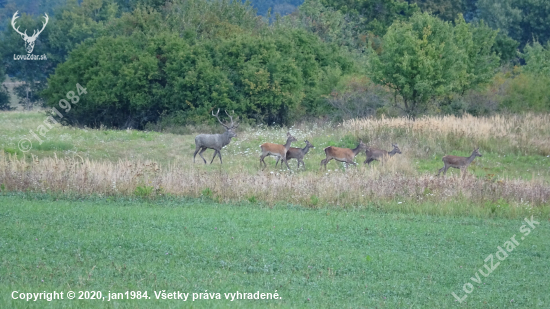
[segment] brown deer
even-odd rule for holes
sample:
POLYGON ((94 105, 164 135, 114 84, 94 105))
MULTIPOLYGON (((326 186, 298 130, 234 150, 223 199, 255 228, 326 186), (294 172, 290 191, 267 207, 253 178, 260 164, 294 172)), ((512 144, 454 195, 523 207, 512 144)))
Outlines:
POLYGON ((333 159, 337 161, 344 162, 346 163, 346 169, 349 164, 357 165, 353 161, 354 157, 360 152, 366 150, 367 146, 360 139, 359 145, 355 149, 343 148, 336 147, 332 146, 326 147, 324 150, 327 157, 321 161, 321 165, 324 165, 326 171, 326 164, 333 159))
POLYGON ((370 165, 371 162, 375 160, 384 162, 387 158, 391 157, 396 154, 400 154, 402 153, 399 148, 397 144, 392 144, 393 148, 394 149, 389 152, 384 150, 373 148, 367 148, 366 151, 366 159, 363 163, 370 165))
POLYGON ((464 178, 467 167, 474 161, 475 157, 479 157, 483 156, 479 152, 479 148, 475 148, 472 153, 469 157, 464 157, 448 155, 443 157, 442 160, 444 163, 444 167, 440 169, 437 175, 438 177, 440 174, 442 170, 445 175, 448 168, 451 167, 460 169, 464 178))
MULTIPOLYGON (((286 156, 287 161, 290 159, 297 159, 298 163, 298 168, 300 167, 300 163, 302 163, 302 165, 305 169, 305 164, 303 161, 304 156, 307 154, 310 148, 314 148, 314 144, 313 146, 308 140, 305 140, 306 145, 304 148, 300 148, 292 147, 288 149, 286 156)), ((279 156, 277 159, 276 166, 279 161, 279 156)))
POLYGON ((270 155, 278 157, 278 161, 280 159, 286 164, 288 169, 290 169, 288 164, 286 155, 290 147, 291 143, 298 140, 288 132, 287 135, 287 140, 285 145, 276 144, 270 143, 265 143, 260 146, 262 153, 260 157, 260 166, 263 161, 264 169, 267 165, 264 160, 265 157, 270 155))
POLYGON ((225 111, 230 118, 232 124, 228 125, 222 123, 218 116, 219 112, 219 108, 215 116, 212 110, 212 116, 216 117, 219 122, 226 130, 223 134, 198 134, 195 138, 196 149, 194 153, 194 163, 197 152, 201 158, 202 158, 205 164, 207 163, 202 154, 206 149, 214 149, 214 155, 211 161, 211 165, 216 155, 218 155, 221 163, 222 163, 221 150, 223 147, 230 143, 231 139, 232 138, 237 136, 234 130, 239 126, 234 124, 232 116, 225 111))

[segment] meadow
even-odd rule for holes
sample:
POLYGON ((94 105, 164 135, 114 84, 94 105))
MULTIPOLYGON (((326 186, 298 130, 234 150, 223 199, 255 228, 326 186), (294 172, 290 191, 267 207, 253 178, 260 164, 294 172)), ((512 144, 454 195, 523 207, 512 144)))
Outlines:
MULTIPOLYGON (((0 155, 0 181, 6 190, 86 196, 96 194, 100 196, 133 195, 150 198, 166 195, 193 197, 209 196, 220 202, 240 201, 273 204, 280 202, 298 204, 313 208, 325 206, 371 208, 411 213, 517 217, 534 213, 544 215, 549 214, 550 186, 550 115, 499 115, 488 118, 462 117, 424 117, 414 121, 404 118, 351 120, 337 125, 306 123, 287 128, 242 125, 237 131, 238 136, 222 150, 223 166, 217 157, 213 164, 203 164, 199 156, 193 164, 194 138, 198 132, 223 132, 223 128, 195 127, 178 128, 178 134, 166 132, 77 128, 57 126, 49 131, 41 145, 29 134, 29 130, 36 131, 46 118, 41 112, 1 112, 0 155), (384 164, 377 162, 364 166, 365 154, 361 153, 355 158, 359 165, 345 170, 342 164, 331 160, 326 171, 320 169, 320 162, 325 156, 323 149, 328 146, 355 147, 361 138, 367 145, 389 150, 397 142, 402 152, 384 164), (305 157, 305 168, 296 169, 296 160, 290 160, 291 170, 274 166, 275 159, 267 158, 268 167, 262 171, 259 164, 260 144, 267 142, 284 143, 287 130, 299 139, 293 146, 303 146, 306 138, 315 146, 305 157), (441 158, 447 154, 468 156, 474 147, 479 147, 483 156, 476 159, 468 169, 466 177, 460 178, 458 169, 450 169, 445 177, 434 177, 443 165, 441 158), (25 153, 18 149, 18 142, 23 136, 33 141, 32 149, 25 153)), ((210 161, 213 151, 208 149, 204 155, 210 161)))
MULTIPOLYGON (((231 143, 222 149, 223 163, 204 164, 199 157, 193 164, 194 136, 198 133, 223 133, 221 126, 168 128, 162 132, 65 127, 57 125, 46 133, 41 144, 31 136, 47 117, 41 112, 0 112, 0 308, 89 307, 124 308, 147 307, 178 308, 182 307, 383 308, 547 308, 550 303, 548 287, 550 200, 550 115, 525 114, 484 118, 462 117, 387 118, 355 120, 337 124, 305 123, 286 128, 241 125, 231 143), (326 146, 355 147, 360 139, 370 146, 390 150, 392 142, 398 144, 402 152, 384 163, 363 164, 365 153, 356 156, 357 167, 344 168, 343 163, 329 162, 326 171, 320 168, 326 146), (296 160, 290 161, 291 170, 275 166, 275 159, 265 159, 269 166, 263 170, 259 166, 259 145, 265 142, 284 143, 288 131, 299 139, 293 146, 303 146, 306 138, 316 147, 305 156, 305 168, 296 169, 296 160), (88 300, 29 302, 11 299, 11 292, 71 291, 101 291, 106 301, 88 300), (484 156, 476 158, 463 178, 457 170, 449 170, 446 176, 435 176, 445 154, 468 156, 476 146, 484 156), (494 254, 514 236, 520 242, 490 275, 476 278, 490 254, 494 254), (156 300, 155 291, 192 293, 221 293, 221 300, 156 300), (245 292, 278 293, 280 300, 226 300, 223 293, 245 292), (110 292, 140 291, 147 291, 151 299, 107 301, 110 292), (527 217, 541 223, 528 235, 521 231, 527 217), (32 141, 32 150, 23 153, 17 146, 22 137, 32 141), (467 298, 460 304, 451 293, 467 298)), ((210 161, 213 151, 209 149, 204 156, 210 161)))

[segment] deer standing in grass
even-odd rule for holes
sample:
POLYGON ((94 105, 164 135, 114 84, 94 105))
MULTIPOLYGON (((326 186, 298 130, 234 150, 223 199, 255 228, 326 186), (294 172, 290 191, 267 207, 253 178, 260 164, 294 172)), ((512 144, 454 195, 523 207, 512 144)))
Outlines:
POLYGON ((332 146, 326 147, 324 150, 327 157, 321 161, 321 165, 324 165, 326 171, 326 164, 333 159, 337 161, 344 162, 346 163, 346 169, 349 164, 357 165, 353 161, 355 156, 360 152, 366 150, 367 146, 360 139, 359 145, 355 149, 343 148, 336 147, 332 146))
POLYGON ((438 177, 443 170, 444 176, 448 168, 451 167, 455 168, 459 168, 464 178, 467 167, 474 161, 475 157, 479 157, 483 156, 479 152, 479 148, 475 148, 472 153, 469 157, 464 157, 448 155, 443 157, 442 160, 444 163, 444 167, 440 169, 437 175, 438 177))
POLYGON ((225 146, 230 143, 231 139, 232 138, 237 136, 233 129, 235 129, 239 126, 234 124, 232 116, 225 111, 230 118, 232 124, 228 125, 222 123, 218 116, 219 112, 218 108, 218 112, 214 115, 212 110, 212 116, 216 117, 220 124, 227 130, 222 134, 198 134, 195 138, 196 149, 194 153, 194 163, 197 152, 201 158, 202 158, 205 164, 207 163, 202 154, 206 149, 213 149, 215 152, 210 164, 218 154, 221 164, 222 162, 221 149, 225 146))
POLYGON ((290 168, 287 161, 287 153, 289 149, 292 142, 296 141, 298 140, 288 132, 287 135, 287 140, 285 145, 276 144, 270 143, 265 143, 260 146, 262 153, 260 157, 260 166, 263 161, 264 169, 267 165, 264 160, 265 157, 270 155, 278 157, 277 162, 280 158, 286 165, 289 170, 290 168))
POLYGON ((401 152, 397 144, 392 144, 393 148, 390 152, 384 150, 373 148, 367 148, 366 151, 366 159, 363 163, 370 165, 371 162, 375 160, 378 161, 384 162, 387 158, 391 157, 396 154, 401 154, 401 152))
MULTIPOLYGON (((300 166, 300 162, 305 169, 305 164, 303 161, 304 156, 307 154, 310 148, 314 148, 314 144, 313 146, 308 140, 305 140, 306 145, 304 148, 300 148, 292 147, 288 149, 286 156, 286 160, 293 159, 297 159, 298 163, 298 169, 300 166)), ((277 159, 276 165, 276 167, 279 161, 279 156, 277 159)))

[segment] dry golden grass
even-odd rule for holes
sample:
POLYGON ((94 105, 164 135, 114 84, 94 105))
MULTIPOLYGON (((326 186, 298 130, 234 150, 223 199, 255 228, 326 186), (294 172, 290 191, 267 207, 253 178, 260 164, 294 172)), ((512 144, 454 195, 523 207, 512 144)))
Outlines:
POLYGON ((469 175, 465 177, 437 177, 430 175, 409 175, 394 171, 401 170, 397 160, 390 160, 379 168, 361 167, 344 171, 332 171, 321 174, 303 173, 276 173, 272 171, 259 171, 255 174, 243 173, 229 173, 220 168, 216 171, 209 171, 194 165, 171 165, 163 167, 154 162, 125 161, 113 162, 97 162, 77 157, 60 159, 56 157, 30 161, 18 159, 10 156, 0 155, 0 181, 8 191, 59 192, 81 196, 95 195, 110 196, 135 194, 137 188, 148 188, 147 196, 168 195, 199 197, 205 194, 220 201, 261 201, 271 204, 282 202, 312 206, 331 205, 343 207, 362 207, 374 201, 396 204, 396 208, 402 208, 409 204, 429 203, 441 205, 458 201, 468 201, 483 207, 484 203, 495 202, 529 209, 547 206, 550 201, 550 186, 540 181, 505 180, 495 181, 482 179, 469 175))
POLYGON ((405 117, 395 118, 365 119, 354 119, 343 122, 342 127, 353 132, 370 132, 374 133, 385 132, 395 136, 396 131, 403 131, 411 139, 417 138, 434 143, 446 143, 450 138, 463 137, 470 139, 475 143, 489 144, 491 140, 497 139, 506 143, 511 147, 532 148, 536 152, 545 155, 550 155, 550 114, 527 114, 525 115, 496 115, 489 117, 474 117, 470 115, 465 115, 461 117, 451 116, 436 117, 432 116, 424 116, 413 120, 405 117))

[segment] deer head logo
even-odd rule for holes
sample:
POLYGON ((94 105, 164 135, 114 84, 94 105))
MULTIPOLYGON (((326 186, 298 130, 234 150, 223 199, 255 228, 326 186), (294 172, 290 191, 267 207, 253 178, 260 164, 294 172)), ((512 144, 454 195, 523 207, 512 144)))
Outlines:
POLYGON ((43 22, 43 26, 41 30, 37 32, 34 30, 32 36, 28 36, 26 33, 27 30, 23 33, 19 31, 19 27, 16 28, 15 24, 15 20, 20 17, 16 15, 18 14, 18 12, 18 11, 13 15, 12 19, 11 24, 14 30, 21 35, 25 42, 25 47, 27 51, 28 54, 32 53, 35 43, 35 41, 40 33, 43 31, 48 22, 49 18, 47 14, 45 12, 45 22, 43 22))

